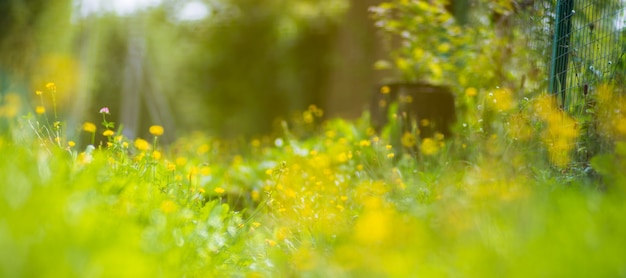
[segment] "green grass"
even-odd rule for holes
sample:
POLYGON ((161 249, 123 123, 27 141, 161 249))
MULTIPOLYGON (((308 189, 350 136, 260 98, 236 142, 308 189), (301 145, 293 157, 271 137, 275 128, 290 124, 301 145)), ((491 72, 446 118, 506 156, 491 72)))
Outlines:
POLYGON ((286 125, 280 134, 247 142, 218 140, 197 134, 183 138, 167 148, 158 147, 158 136, 140 143, 116 135, 94 149, 70 146, 59 128, 34 124, 42 119, 2 119, 9 128, 0 139, 0 277, 204 277, 219 276, 274 277, 293 276, 340 277, 626 277, 626 231, 624 191, 626 148, 618 141, 615 153, 594 157, 591 166, 600 174, 588 175, 570 165, 554 166, 544 134, 537 123, 534 137, 525 141, 511 138, 501 126, 507 117, 494 119, 495 132, 488 136, 460 127, 456 137, 439 142, 433 154, 416 157, 402 153, 402 146, 388 146, 386 137, 377 137, 367 126, 367 118, 352 122, 337 119, 313 126, 310 116, 299 124, 286 125))

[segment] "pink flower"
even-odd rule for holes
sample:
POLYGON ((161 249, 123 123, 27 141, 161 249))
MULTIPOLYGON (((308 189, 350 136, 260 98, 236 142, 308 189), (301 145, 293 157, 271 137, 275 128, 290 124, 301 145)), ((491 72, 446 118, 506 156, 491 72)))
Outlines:
POLYGON ((104 114, 109 114, 110 112, 109 113, 109 109, 108 107, 104 107, 100 109, 99 112, 99 113, 104 114))

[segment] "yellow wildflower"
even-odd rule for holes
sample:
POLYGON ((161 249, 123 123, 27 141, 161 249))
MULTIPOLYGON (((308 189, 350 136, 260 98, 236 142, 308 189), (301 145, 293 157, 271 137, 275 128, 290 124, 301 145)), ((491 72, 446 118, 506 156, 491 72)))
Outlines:
POLYGON ((150 144, 145 140, 140 138, 137 138, 134 143, 135 147, 139 150, 142 151, 146 151, 150 148, 150 144))
POLYGON ((114 135, 114 131, 108 129, 106 130, 101 134, 106 137, 110 137, 114 135))
POLYGON ((172 163, 168 162, 167 161, 166 167, 168 171, 175 171, 176 169, 176 165, 172 163))
POLYGON ((51 82, 50 82, 46 84, 46 88, 53 92, 56 92, 56 87, 55 83, 51 82))
POLYGON ((83 130, 90 133, 95 133, 97 128, 96 125, 90 122, 85 122, 83 125, 83 130))
POLYGON ((218 187, 214 189, 214 192, 218 194, 223 194, 225 191, 226 190, 220 187, 218 187))
POLYGON ((465 92, 466 96, 471 97, 476 96, 478 92, 476 88, 470 87, 468 88, 467 88, 465 92))
POLYGON ((384 94, 389 94, 390 92, 391 91, 389 86, 382 86, 380 90, 381 93, 384 94))
POLYGON ((73 141, 68 141, 68 145, 69 147, 73 147, 77 144, 73 141))
POLYGON ((436 154, 439 150, 439 147, 436 141, 431 138, 426 138, 422 140, 421 149, 422 153, 427 156, 436 154))
POLYGON ((161 156, 161 152, 157 151, 155 151, 152 153, 152 157, 156 160, 159 160, 160 159, 162 155, 161 156))
POLYGON ((154 135, 155 136, 161 136, 164 132, 164 130, 162 126, 158 125, 151 125, 149 129, 150 134, 154 135))
POLYGON ((45 107, 41 106, 36 106, 36 110, 35 108, 36 113, 40 115, 45 113, 45 107))
POLYGON ((402 145, 408 148, 412 147, 416 145, 416 138, 413 134, 409 132, 405 132, 401 139, 401 141, 402 145))

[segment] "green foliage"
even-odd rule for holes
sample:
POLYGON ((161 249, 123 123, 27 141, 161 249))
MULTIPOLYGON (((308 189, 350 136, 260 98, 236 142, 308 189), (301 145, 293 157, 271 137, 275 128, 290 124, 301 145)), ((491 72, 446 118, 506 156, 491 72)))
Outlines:
MULTIPOLYGON (((217 140, 199 133, 181 139, 166 149, 158 146, 164 130, 157 126, 150 129, 154 139, 133 141, 113 134, 106 143, 80 151, 64 137, 58 139, 36 118, 17 119, 10 135, 0 137, 0 255, 2 276, 35 276, 94 277, 261 276, 452 276, 621 276, 626 270, 622 260, 626 226, 623 217, 624 143, 617 143, 616 154, 596 157, 591 163, 598 176, 578 176, 564 168, 551 170, 544 156, 529 154, 526 147, 556 135, 547 131, 536 137, 514 140, 502 129, 496 129, 484 146, 464 145, 471 133, 429 147, 421 143, 422 157, 397 152, 368 127, 367 117, 354 122, 337 119, 314 125, 323 112, 313 106, 284 126, 277 135, 243 142, 217 140)), ((531 101, 537 115, 525 115, 552 125, 549 112, 540 99, 531 101)), ((507 120, 495 114, 494 122, 507 120)), ((96 127, 86 127, 85 132, 92 133, 96 127)))
MULTIPOLYGON (((589 166, 571 163, 582 130, 577 121, 556 108, 554 98, 543 96, 524 98, 507 85, 497 88, 492 73, 499 67, 490 65, 483 72, 463 68, 452 85, 463 90, 457 97, 463 112, 454 138, 436 136, 418 141, 407 132, 398 142, 388 142, 393 126, 379 136, 370 128, 367 114, 356 122, 337 119, 322 121, 324 112, 313 104, 290 121, 283 121, 275 134, 249 140, 218 140, 200 132, 185 136, 165 148, 162 139, 170 130, 155 125, 143 131, 151 137, 131 139, 121 135, 123 123, 109 117, 108 109, 101 109, 102 127, 86 121, 79 134, 91 138, 92 145, 79 147, 67 132, 68 125, 51 109, 37 109, 23 118, 10 104, 21 101, 16 96, 0 101, 0 119, 6 130, 0 137, 0 276, 123 277, 321 276, 325 277, 380 276, 468 276, 472 277, 531 276, 625 276, 626 266, 623 260, 626 237, 624 190, 626 121, 620 111, 625 111, 626 102, 617 89, 604 85, 596 97, 594 110, 603 124, 594 127, 612 152, 593 157, 589 166), (419 156, 399 151, 408 147, 421 150, 419 156), (95 134, 102 134, 102 140, 95 140, 95 134)), ((424 16, 448 17, 441 5, 415 1, 398 1, 393 4, 424 16)), ((428 51, 425 57, 465 64, 472 51, 448 56, 428 51)), ((49 83, 41 104, 57 87, 49 83)), ((421 70, 417 63, 403 72, 410 74, 421 70)), ((432 81, 437 81, 436 71, 424 73, 432 81)), ((440 78, 452 76, 453 68, 442 72, 440 78)), ((447 41, 447 36, 433 35, 437 41, 447 41)))

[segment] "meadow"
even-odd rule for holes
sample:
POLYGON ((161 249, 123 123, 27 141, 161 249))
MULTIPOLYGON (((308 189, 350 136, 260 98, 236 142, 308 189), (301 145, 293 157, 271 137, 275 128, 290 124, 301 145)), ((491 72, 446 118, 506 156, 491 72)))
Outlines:
MULTIPOLYGON (((0 142, 0 277, 415 277, 626 277, 625 164, 626 152, 624 110, 625 101, 613 86, 601 86, 596 97, 595 143, 603 152, 581 160, 581 142, 590 137, 590 129, 581 129, 580 121, 558 110, 551 95, 520 99, 509 89, 478 90, 470 87, 456 101, 473 104, 458 118, 452 138, 420 138, 413 133, 400 134, 399 144, 392 145, 395 121, 392 115, 387 129, 377 135, 370 126, 367 111, 359 120, 325 119, 323 109, 313 106, 283 123, 275 134, 248 140, 224 140, 197 133, 179 139, 169 146, 162 146, 158 138, 168 131, 157 125, 150 127, 151 138, 126 138, 106 116, 116 112, 102 107, 103 123, 86 122, 81 127, 69 127, 41 104, 20 113, 14 109, 15 96, 6 95, 0 105, 0 120, 4 129, 0 142), (81 129, 81 138, 66 138, 67 128, 81 129), (406 151, 417 147, 418 156, 406 151), (105 140, 95 140, 101 133, 105 140)), ((53 83, 33 95, 48 100, 57 90, 53 83)))

